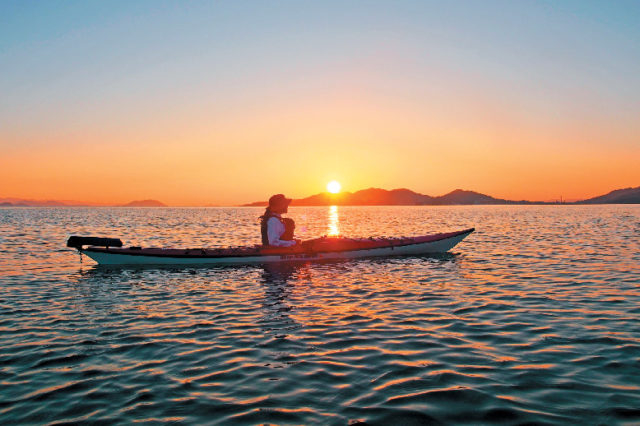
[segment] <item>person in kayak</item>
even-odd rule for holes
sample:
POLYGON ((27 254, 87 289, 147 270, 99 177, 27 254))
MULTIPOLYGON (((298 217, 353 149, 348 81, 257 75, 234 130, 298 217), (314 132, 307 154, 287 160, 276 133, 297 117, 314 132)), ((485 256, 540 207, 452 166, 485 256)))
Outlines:
POLYGON ((289 204, 293 200, 287 198, 282 194, 277 194, 270 197, 268 206, 265 211, 264 215, 260 217, 261 221, 261 229, 262 243, 264 246, 287 247, 294 246, 297 242, 293 237, 295 226, 295 222, 289 218, 282 218, 281 214, 287 213, 289 204))

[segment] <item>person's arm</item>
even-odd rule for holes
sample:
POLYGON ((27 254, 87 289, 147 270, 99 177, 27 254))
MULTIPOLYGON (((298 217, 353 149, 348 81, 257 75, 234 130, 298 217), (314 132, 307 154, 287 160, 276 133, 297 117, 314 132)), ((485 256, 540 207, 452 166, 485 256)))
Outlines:
POLYGON ((284 226, 276 217, 270 217, 267 223, 267 233, 269 244, 270 246, 283 247, 289 247, 295 245, 297 241, 280 240, 280 237, 284 231, 284 226))

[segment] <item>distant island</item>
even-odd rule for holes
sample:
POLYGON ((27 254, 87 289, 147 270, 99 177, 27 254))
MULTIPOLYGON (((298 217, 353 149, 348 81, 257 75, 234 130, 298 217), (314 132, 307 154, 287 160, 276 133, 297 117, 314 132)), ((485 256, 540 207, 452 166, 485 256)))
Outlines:
POLYGON ((124 204, 116 204, 112 205, 106 204, 89 203, 76 201, 71 201, 67 200, 63 201, 51 200, 37 200, 14 198, 0 198, 0 207, 167 207, 167 205, 157 200, 148 199, 142 200, 137 200, 124 204))
MULTIPOLYGON (((520 200, 508 200, 495 198, 487 195, 472 191, 458 189, 441 196, 431 196, 418 193, 405 188, 390 190, 375 188, 364 189, 353 193, 349 192, 342 192, 337 194, 321 193, 300 199, 293 199, 291 206, 312 206, 345 205, 361 206, 372 205, 528 205, 535 204, 539 205, 554 204, 640 204, 640 187, 614 190, 605 195, 574 202, 551 202, 520 200)), ((266 200, 242 205, 245 206, 267 206, 266 200)))
POLYGON ((122 207, 167 207, 167 205, 159 201, 150 199, 145 199, 147 200, 140 200, 132 201, 128 203, 123 205, 122 207))

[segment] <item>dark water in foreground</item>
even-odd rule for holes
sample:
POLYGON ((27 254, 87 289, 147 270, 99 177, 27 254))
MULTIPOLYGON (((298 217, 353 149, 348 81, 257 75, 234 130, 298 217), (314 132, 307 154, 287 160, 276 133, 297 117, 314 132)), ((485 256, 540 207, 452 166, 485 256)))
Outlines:
POLYGON ((291 212, 304 238, 338 232, 352 236, 426 234, 475 226, 478 230, 447 255, 298 265, 273 269, 260 266, 170 269, 100 269, 63 246, 70 233, 121 236, 127 245, 199 247, 258 241, 256 217, 260 209, 0 209, 0 421, 15 423, 133 421, 234 424, 344 424, 362 421, 371 424, 478 423, 640 423, 640 206, 482 206, 446 207, 294 208, 291 212))

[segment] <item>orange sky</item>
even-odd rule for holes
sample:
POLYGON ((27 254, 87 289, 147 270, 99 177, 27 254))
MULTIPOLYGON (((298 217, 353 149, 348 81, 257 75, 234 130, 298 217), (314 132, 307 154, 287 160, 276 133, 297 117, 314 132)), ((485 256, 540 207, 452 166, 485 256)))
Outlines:
POLYGON ((135 31, 122 10, 112 20, 89 22, 85 28, 63 28, 54 37, 44 31, 42 40, 18 40, 0 58, 0 64, 10 72, 0 87, 10 101, 0 106, 0 196, 112 203, 151 198, 173 205, 229 205, 264 200, 277 191, 298 198, 324 191, 327 181, 337 179, 348 192, 375 186, 388 189, 403 187, 434 196, 459 188, 473 190, 499 198, 541 200, 589 198, 619 188, 640 185, 640 81, 627 64, 638 66, 638 52, 617 26, 608 26, 563 12, 533 18, 558 31, 546 41, 534 24, 514 36, 530 50, 481 27, 476 34, 455 29, 471 17, 463 16, 424 35, 422 26, 410 26, 412 15, 401 11, 389 18, 382 12, 354 28, 356 21, 345 18, 335 24, 342 38, 330 34, 310 16, 310 30, 298 29, 299 41, 288 32, 275 30, 283 16, 267 16, 264 38, 244 39, 230 26, 228 44, 196 37, 198 11, 174 17, 156 11, 145 24, 152 30, 182 33, 165 25, 175 20, 194 25, 194 40, 179 40, 167 46, 153 42, 153 55, 144 49, 144 35, 129 33, 131 48, 121 41, 113 26, 135 31), (575 31, 592 34, 593 44, 584 44, 575 31), (387 32, 369 31, 381 23, 388 24, 387 32))
MULTIPOLYGON (((457 188, 470 189, 501 198, 538 200, 584 198, 601 194, 613 189, 640 184, 640 151, 630 135, 617 135, 619 139, 629 138, 629 147, 601 147, 598 142, 607 138, 587 123, 563 124, 557 128, 535 127, 522 118, 489 113, 480 104, 473 120, 449 120, 436 111, 418 111, 407 105, 382 106, 385 102, 363 101, 338 101, 322 105, 269 105, 266 113, 222 115, 217 123, 198 123, 196 117, 160 117, 160 125, 153 129, 142 129, 136 126, 102 129, 95 134, 89 129, 66 129, 58 134, 50 133, 46 143, 24 147, 18 142, 5 153, 0 174, 3 195, 40 199, 70 199, 95 202, 120 203, 135 199, 154 198, 172 205, 234 204, 266 199, 271 193, 282 192, 294 197, 303 197, 322 191, 330 179, 341 181, 344 190, 352 191, 373 186, 387 188, 405 187, 431 195, 440 195, 457 188)), ((33 136, 14 135, 16 141, 33 136)))

